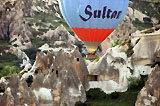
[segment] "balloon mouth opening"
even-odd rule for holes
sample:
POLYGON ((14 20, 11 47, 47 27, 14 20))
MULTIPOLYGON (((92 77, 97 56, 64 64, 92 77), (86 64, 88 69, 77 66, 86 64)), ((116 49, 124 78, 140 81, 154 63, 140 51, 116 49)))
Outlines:
POLYGON ((90 52, 93 53, 96 51, 101 42, 95 42, 83 41, 84 43, 87 47, 90 52))

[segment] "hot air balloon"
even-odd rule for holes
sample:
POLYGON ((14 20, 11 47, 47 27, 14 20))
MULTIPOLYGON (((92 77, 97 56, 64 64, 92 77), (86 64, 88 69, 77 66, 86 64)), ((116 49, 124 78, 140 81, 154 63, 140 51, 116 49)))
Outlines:
POLYGON ((73 31, 84 43, 90 51, 90 52, 94 52, 100 44, 102 42, 113 32, 120 23, 124 17, 127 9, 128 8, 129 0, 59 0, 60 9, 63 16, 67 23, 73 31))

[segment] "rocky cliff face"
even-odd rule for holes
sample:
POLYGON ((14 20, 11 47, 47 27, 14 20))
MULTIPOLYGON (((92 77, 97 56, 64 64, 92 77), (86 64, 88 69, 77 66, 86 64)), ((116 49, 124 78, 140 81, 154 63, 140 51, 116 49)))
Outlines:
POLYGON ((29 9, 30 3, 29 1, 15 0, 11 1, 7 0, 3 1, 0 1, 0 38, 3 39, 8 39, 11 43, 13 45, 20 48, 21 49, 27 49, 31 47, 30 37, 32 37, 32 33, 31 33, 27 24, 27 23, 23 17, 26 16, 32 16, 32 10, 29 9))
POLYGON ((106 53, 100 58, 98 62, 94 62, 88 63, 88 67, 89 73, 90 75, 97 76, 97 81, 99 82, 93 81, 89 82, 90 84, 90 88, 100 88, 107 93, 110 93, 116 91, 121 92, 126 91, 129 83, 129 78, 140 78, 140 75, 149 75, 151 72, 155 64, 159 62, 159 57, 154 55, 158 55, 160 48, 159 44, 160 34, 159 30, 160 28, 158 24, 158 26, 133 34, 129 40, 121 44, 114 47, 108 49, 106 53))
POLYGON ((135 106, 159 106, 160 104, 160 84, 159 86, 160 76, 159 78, 160 74, 160 67, 157 65, 153 70, 151 74, 150 74, 148 79, 145 84, 145 85, 141 91, 140 92, 137 98, 137 100, 135 106))
MULTIPOLYGON (((133 43, 137 38, 138 42, 134 47, 133 50, 134 50, 133 59, 135 65, 139 64, 138 65, 142 64, 140 65, 148 64, 152 64, 154 61, 156 53, 160 50, 160 39, 159 41, 160 37, 160 32, 158 31, 156 31, 152 33, 142 34, 136 34, 139 36, 134 35, 136 36, 131 36, 133 37, 133 41, 132 39, 133 43)), ((158 28, 156 29, 159 29, 160 27, 158 28)))
MULTIPOLYGON (((99 55, 103 52, 104 56, 97 62, 88 62, 88 67, 86 67, 85 63, 80 53, 74 44, 75 44, 81 49, 80 51, 85 54, 88 52, 81 42, 74 35, 65 22, 60 13, 57 0, 2 0, 0 2, 0 38, 12 44, 12 46, 6 45, 9 49, 0 51, 0 56, 6 56, 4 51, 10 52, 23 60, 23 64, 20 65, 25 67, 20 73, 19 75, 15 74, 11 77, 3 77, 0 81, 0 87, 6 88, 4 93, 0 93, 0 105, 3 106, 19 105, 42 106, 49 106, 54 104, 57 106, 66 106, 64 105, 74 106, 75 102, 80 101, 85 101, 86 97, 85 91, 91 88, 95 88, 99 87, 108 94, 115 91, 126 91, 129 83, 128 78, 133 77, 139 78, 140 76, 149 74, 154 66, 160 62, 159 55, 160 44, 159 39, 159 27, 149 29, 141 32, 136 31, 151 27, 159 22, 159 3, 148 0, 133 0, 130 4, 126 16, 123 21, 116 30, 102 45, 102 52, 100 49, 98 53, 99 55), (111 48, 112 40, 124 40, 126 39, 130 39, 121 45, 111 48), (33 52, 26 54, 23 50, 31 48, 38 52, 36 58, 33 58, 34 53, 33 52), (97 77, 97 82, 92 81, 88 83, 88 74, 92 75, 97 77), (32 57, 33 60, 35 59, 33 66, 31 65, 29 57, 32 57)), ((148 90, 143 92, 149 94, 150 91, 154 96, 146 96, 144 100, 140 92, 137 102, 138 106, 145 103, 150 104, 155 104, 159 105, 157 101, 159 97, 155 92, 159 92, 157 86, 152 82, 156 89, 154 91, 150 86, 150 82, 147 86, 148 90)), ((153 79, 159 76, 153 75, 153 79)), ((157 70, 156 73, 158 75, 157 70)))
POLYGON ((0 104, 2 106, 12 106, 25 105, 29 104, 28 105, 36 106, 35 101, 36 103, 36 98, 33 93, 32 93, 30 88, 28 88, 27 83, 23 80, 24 81, 20 81, 20 77, 16 74, 14 74, 10 79, 8 84, 6 86, 6 90, 3 95, 0 101, 1 101, 0 104))
POLYGON ((155 1, 145 0, 131 0, 127 12, 123 20, 120 24, 115 30, 108 38, 109 38, 109 41, 107 42, 102 42, 104 43, 100 46, 102 46, 102 50, 103 55, 105 50, 106 53, 106 50, 109 48, 110 43, 108 43, 108 42, 112 42, 114 40, 118 40, 123 41, 129 39, 130 36, 134 33, 139 30, 140 31, 145 29, 150 28, 158 24, 160 21, 159 14, 160 16, 160 5, 158 1, 153 2, 155 1), (107 45, 109 46, 108 47, 106 46, 103 45, 107 45))
POLYGON ((78 49, 78 48, 71 54, 71 58, 70 56, 72 64, 80 79, 85 89, 88 90, 89 88, 88 77, 89 73, 84 60, 83 59, 83 58, 78 49))
POLYGON ((76 50, 72 53, 71 54, 67 53, 62 50, 60 50, 60 51, 56 53, 55 51, 48 52, 46 55, 42 53, 38 53, 36 59, 35 63, 30 72, 26 73, 21 77, 20 76, 15 74, 4 84, 5 80, 6 81, 3 77, 3 82, 1 79, 1 85, 3 84, 6 89, 4 93, 1 98, 0 106, 19 105, 48 106, 53 105, 53 104, 57 106, 63 106, 67 105, 70 106, 74 106, 76 101, 80 101, 84 102, 86 98, 86 96, 85 92, 88 88, 88 79, 87 81, 88 72, 84 62, 78 50, 76 50), (33 83, 31 83, 32 78, 33 76, 33 83))
POLYGON ((51 30, 47 31, 44 35, 41 36, 42 39, 47 38, 47 40, 61 41, 65 41, 67 43, 76 44, 74 43, 78 40, 76 38, 69 33, 63 25, 58 26, 55 30, 51 30))
POLYGON ((130 35, 138 30, 143 30, 147 28, 149 28, 153 26, 158 24, 160 22, 160 18, 157 16, 160 15, 159 10, 160 8, 159 3, 147 0, 142 0, 136 1, 138 0, 132 0, 134 1, 130 1, 130 6, 129 4, 128 10, 124 19, 118 27, 116 28, 115 32, 110 35, 110 38, 114 40, 123 40, 128 39, 130 35), (154 14, 155 13, 157 14, 154 14))

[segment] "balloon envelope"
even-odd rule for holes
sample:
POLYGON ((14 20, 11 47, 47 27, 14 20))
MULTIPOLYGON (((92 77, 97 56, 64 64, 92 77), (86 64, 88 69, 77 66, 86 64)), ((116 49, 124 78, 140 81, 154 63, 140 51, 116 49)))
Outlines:
POLYGON ((70 27, 80 39, 84 42, 91 52, 95 51, 100 43, 104 41, 114 30, 120 23, 124 17, 127 9, 128 8, 129 0, 59 0, 60 8, 61 11, 64 18, 70 27))

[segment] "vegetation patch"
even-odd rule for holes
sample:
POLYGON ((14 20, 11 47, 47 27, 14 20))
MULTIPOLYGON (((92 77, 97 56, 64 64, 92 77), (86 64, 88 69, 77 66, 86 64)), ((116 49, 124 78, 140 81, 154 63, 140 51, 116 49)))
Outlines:
POLYGON ((99 57, 94 60, 94 62, 97 62, 101 59, 100 58, 104 57, 102 56, 99 57))
POLYGON ((131 77, 128 79, 129 81, 128 89, 132 90, 133 89, 142 88, 145 84, 146 79, 147 81, 148 76, 146 75, 141 75, 141 77, 142 78, 138 79, 134 77, 131 77))
POLYGON ((7 50, 9 50, 10 46, 10 43, 9 45, 8 40, 0 40, 0 52, 1 50, 0 54, 1 52, 0 59, 0 78, 4 76, 10 76, 14 73, 16 73, 20 72, 21 68, 20 67, 20 63, 22 63, 22 60, 17 58, 17 56, 15 56, 15 55, 8 52, 9 53, 4 52, 7 50))
POLYGON ((112 47, 114 47, 118 45, 121 45, 123 42, 119 40, 114 40, 111 46, 112 47))
POLYGON ((18 67, 16 66, 5 65, 0 71, 0 78, 4 76, 10 76, 14 73, 18 73, 22 70, 18 67))
POLYGON ((37 50, 37 49, 33 47, 24 51, 27 56, 29 57, 31 64, 33 64, 36 58, 37 50))
POLYGON ((1 87, 0 88, 0 93, 4 93, 5 92, 5 88, 1 87))
POLYGON ((152 2, 148 2, 135 0, 130 0, 134 2, 133 3, 132 8, 135 9, 136 9, 140 11, 144 14, 149 15, 147 16, 158 18, 156 19, 160 20, 160 16, 159 18, 160 14, 160 3, 158 0, 157 2, 154 0, 152 2))
POLYGON ((44 39, 38 38, 37 37, 31 40, 31 41, 34 48, 37 49, 46 43, 51 43, 46 39, 44 39))
POLYGON ((86 92, 87 97, 87 101, 83 103, 81 102, 77 102, 75 106, 94 106, 92 105, 99 106, 134 106, 137 98, 138 94, 144 85, 147 78, 147 76, 141 76, 141 79, 129 78, 130 82, 129 89, 125 92, 119 93, 121 92, 114 92, 110 94, 107 94, 105 93, 100 89, 99 88, 91 89, 90 90, 86 92))
POLYGON ((153 27, 153 24, 150 22, 148 22, 144 20, 146 22, 143 23, 136 18, 135 21, 132 22, 135 27, 139 30, 142 30, 147 29, 153 27))
POLYGON ((129 90, 125 92, 121 93, 116 92, 109 94, 105 94, 101 89, 95 88, 97 89, 90 89, 87 93, 87 101, 85 103, 79 102, 75 105, 78 106, 90 106, 94 105, 101 106, 134 106, 134 105, 136 101, 137 96, 140 90, 129 90))

